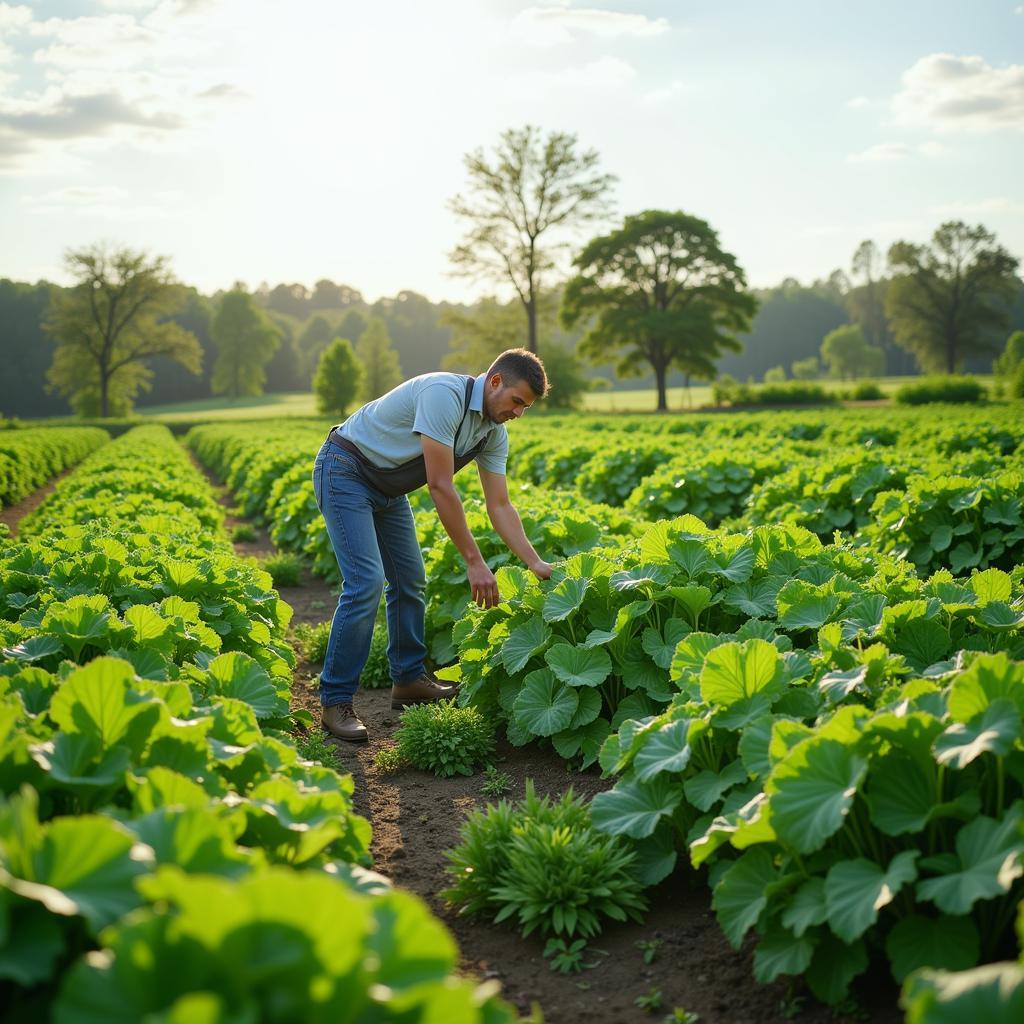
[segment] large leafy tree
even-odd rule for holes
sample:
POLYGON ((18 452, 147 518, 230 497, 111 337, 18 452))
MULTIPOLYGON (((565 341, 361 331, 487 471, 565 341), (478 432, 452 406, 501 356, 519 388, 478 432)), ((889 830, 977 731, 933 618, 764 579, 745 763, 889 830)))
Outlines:
POLYGON ((212 332, 217 351, 211 385, 214 394, 226 394, 232 398, 244 395, 261 395, 266 377, 266 368, 280 344, 281 333, 244 290, 233 290, 222 297, 213 322, 212 332))
POLYGON ((695 378, 711 379, 715 374, 715 360, 722 351, 740 349, 735 333, 748 330, 758 302, 746 290, 745 275, 732 255, 721 248, 716 233, 705 221, 683 212, 650 210, 626 218, 622 228, 591 240, 574 262, 579 273, 568 283, 563 300, 562 320, 569 327, 586 318, 594 318, 580 345, 580 351, 598 363, 619 355, 617 370, 622 375, 642 375, 648 364, 654 371, 658 395, 658 411, 666 410, 666 377, 672 366, 695 378))
POLYGON ((364 369, 362 396, 364 401, 370 401, 383 395, 399 384, 403 378, 398 356, 393 347, 386 325, 382 319, 373 316, 357 343, 355 351, 364 369))
POLYGON ((321 413, 342 417, 359 395, 362 387, 364 371, 348 339, 335 338, 321 354, 313 380, 313 389, 317 399, 317 406, 321 413))
POLYGON ((992 333, 1009 323, 1009 305, 1019 285, 1015 274, 1019 261, 995 241, 995 236, 980 225, 971 227, 960 221, 949 221, 937 228, 928 246, 899 241, 890 247, 888 258, 892 279, 886 292, 885 307, 897 344, 914 353, 924 370, 954 373, 969 355, 998 351, 992 333))
POLYGON ((821 347, 821 355, 832 376, 844 379, 851 378, 877 376, 881 375, 885 366, 885 357, 881 346, 869 344, 859 324, 846 324, 831 331, 824 337, 821 347))
POLYGON ((106 418, 115 406, 118 412, 126 412, 139 391, 148 387, 153 375, 145 361, 158 356, 167 357, 198 374, 201 362, 201 348, 194 334, 168 319, 185 300, 186 291, 174 278, 165 257, 151 257, 142 251, 98 245, 65 253, 65 267, 77 283, 71 289, 55 292, 43 326, 58 344, 47 376, 52 388, 72 399, 72 405, 81 413, 95 412, 106 418))
POLYGON ((616 178, 598 170, 599 156, 595 150, 579 151, 575 135, 553 131, 544 139, 539 129, 531 125, 504 131, 491 159, 480 148, 464 157, 469 180, 466 190, 450 201, 451 211, 468 222, 466 235, 450 256, 459 275, 512 285, 527 316, 527 347, 535 353, 538 349, 538 308, 543 276, 555 267, 558 254, 579 228, 608 215, 610 190, 616 178))

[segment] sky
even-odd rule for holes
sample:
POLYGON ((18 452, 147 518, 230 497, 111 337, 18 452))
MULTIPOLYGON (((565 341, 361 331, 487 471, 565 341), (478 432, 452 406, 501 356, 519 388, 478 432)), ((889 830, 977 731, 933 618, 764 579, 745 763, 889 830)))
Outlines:
POLYGON ((617 180, 609 228, 643 209, 681 209, 709 221, 755 287, 768 287, 789 276, 807 282, 848 266, 858 242, 925 241, 945 219, 985 224, 1011 253, 1024 260, 1024 9, 1022 0, 594 0, 287 0, 39 0, 0 3, 0 278, 65 282, 63 252, 104 241, 168 256, 176 276, 207 294, 235 283, 336 281, 359 289, 369 301, 410 288, 436 300, 466 301, 496 291, 493 285, 453 277, 448 255, 464 231, 446 204, 466 185, 464 154, 493 148, 503 130, 528 124, 573 134, 617 180))

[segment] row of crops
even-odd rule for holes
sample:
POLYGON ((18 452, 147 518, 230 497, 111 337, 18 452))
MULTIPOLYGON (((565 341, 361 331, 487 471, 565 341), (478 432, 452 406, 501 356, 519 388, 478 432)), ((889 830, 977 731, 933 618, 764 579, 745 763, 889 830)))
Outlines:
POLYGON ((352 811, 352 779, 302 759, 291 738, 290 685, 294 657, 284 638, 291 611, 273 591, 268 574, 233 555, 211 490, 166 429, 145 426, 95 451, 23 524, 17 542, 0 538, 0 1013, 5 1021, 112 1022, 274 1021, 373 1022, 389 1020, 512 1021, 516 1016, 486 988, 453 976, 457 953, 450 935, 419 901, 367 870, 370 825, 352 811))
MULTIPOLYGON (((603 833, 631 840, 646 885, 687 864, 706 878, 723 931, 737 948, 753 935, 759 981, 800 974, 820 1000, 841 1002, 856 977, 882 964, 905 989, 911 1020, 1015 1020, 1024 992, 1024 969, 1016 965, 1024 854, 1024 433, 1012 407, 976 411, 783 414, 655 420, 635 418, 515 424, 511 481, 530 541, 560 567, 548 584, 515 567, 471 497, 468 520, 499 580, 504 602, 488 612, 468 607, 464 570, 422 494, 413 497, 428 571, 428 631, 437 661, 459 660, 465 701, 503 722, 511 743, 547 742, 575 765, 599 764, 616 785, 592 801, 593 822, 603 833)), ((324 432, 310 425, 196 427, 188 437, 197 454, 229 483, 247 512, 265 519, 278 546, 305 553, 324 574, 335 572, 309 484, 310 463, 324 432)), ((459 483, 470 496, 476 489, 468 472, 459 483)))
POLYGON ((62 471, 75 464, 109 440, 107 431, 92 427, 0 430, 0 507, 13 505, 62 471))

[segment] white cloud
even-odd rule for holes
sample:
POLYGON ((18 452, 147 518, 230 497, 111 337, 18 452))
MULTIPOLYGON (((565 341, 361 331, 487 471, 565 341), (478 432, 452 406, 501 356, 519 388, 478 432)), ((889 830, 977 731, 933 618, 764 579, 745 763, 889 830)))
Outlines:
POLYGON ((669 102, 682 96, 687 91, 684 83, 680 80, 673 80, 670 84, 664 87, 647 92, 641 97, 641 102, 647 105, 657 105, 669 102))
POLYGON ((866 107, 869 103, 868 98, 862 95, 858 95, 848 100, 846 104, 847 108, 852 109, 860 109, 866 107))
POLYGON ((14 5, 7 3, 0 3, 0 29, 7 31, 22 29, 32 21, 32 11, 27 5, 14 5))
POLYGON ((911 144, 899 142, 888 142, 875 145, 847 157, 848 161, 861 163, 890 162, 903 160, 916 156, 931 158, 939 156, 945 152, 945 148, 936 143, 911 144))
POLYGON ((1015 215, 1024 214, 1024 202, 1003 197, 994 197, 986 199, 971 201, 956 201, 931 207, 929 211, 932 215, 946 219, 961 219, 996 214, 1008 214, 1015 215))
POLYGON ((614 57, 607 56, 583 65, 568 67, 555 71, 536 71, 520 73, 511 77, 506 84, 506 91, 511 96, 545 97, 570 92, 615 92, 632 81, 636 76, 636 71, 627 61, 614 57))
POLYGON ((550 46, 568 43, 578 36, 589 35, 607 39, 625 37, 639 38, 660 35, 670 30, 670 24, 666 18, 649 18, 645 15, 587 8, 572 8, 567 4, 555 7, 530 7, 520 12, 512 21, 513 30, 523 39, 535 45, 550 46))
POLYGON ((960 57, 945 53, 937 53, 921 58, 902 75, 902 90, 891 101, 897 123, 928 126, 940 130, 963 130, 977 132, 991 132, 1008 128, 1024 128, 1024 65, 1010 65, 999 69, 978 56, 960 57))
POLYGON ((85 218, 101 218, 105 220, 131 221, 143 218, 164 219, 173 215, 175 204, 181 203, 181 193, 176 191, 161 191, 149 196, 136 196, 124 188, 112 186, 70 186, 40 194, 25 196, 22 201, 28 213, 37 216, 54 216, 85 218))

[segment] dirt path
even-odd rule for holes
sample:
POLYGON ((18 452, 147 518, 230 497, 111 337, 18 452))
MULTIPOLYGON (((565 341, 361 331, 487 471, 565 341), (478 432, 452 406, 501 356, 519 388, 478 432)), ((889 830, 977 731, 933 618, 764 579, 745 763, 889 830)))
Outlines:
MULTIPOLYGON (((489 802, 481 792, 483 775, 442 779, 411 769, 387 776, 372 768, 376 752, 390 743, 399 723, 399 712, 390 709, 390 689, 363 690, 356 696, 356 709, 371 733, 365 746, 333 742, 337 768, 354 776, 356 810, 370 820, 373 830, 372 852, 375 869, 424 899, 455 935, 461 951, 461 970, 468 975, 499 980, 503 995, 524 1013, 539 1003, 547 1024, 624 1024, 665 1020, 678 1007, 699 1015, 700 1024, 833 1024, 837 1021, 901 1022, 897 989, 880 970, 857 992, 859 1007, 854 1015, 840 1015, 808 998, 795 998, 784 981, 764 987, 753 980, 751 951, 734 952, 728 944, 712 912, 706 880, 683 868, 648 894, 651 908, 642 924, 612 925, 588 944, 595 967, 573 975, 554 974, 542 954, 545 940, 533 936, 524 940, 512 926, 460 917, 437 894, 448 885, 445 851, 458 844, 460 825, 471 810, 489 802), (636 999, 659 991, 661 1007, 649 1013, 635 1005, 636 999), (647 966, 637 942, 658 942, 656 958, 647 966)), ((521 798, 529 778, 538 792, 558 796, 570 787, 588 797, 611 786, 594 771, 573 773, 553 750, 532 746, 519 749, 501 741, 496 765, 512 779, 506 799, 521 798)), ((279 588, 280 596, 293 607, 293 624, 324 622, 333 611, 338 589, 307 574, 299 587, 279 588)), ((318 666, 300 659, 294 678, 292 707, 306 708, 319 723, 318 666)), ((238 554, 264 557, 275 550, 265 530, 257 530, 257 540, 234 543, 238 554)), ((246 521, 228 517, 228 528, 246 521)), ((205 473, 213 485, 224 492, 211 474, 205 473)), ((230 496, 224 495, 221 503, 230 508, 230 496)))
POLYGON ((17 537, 17 524, 27 515, 40 505, 53 491, 57 483, 70 473, 77 466, 71 466, 60 473, 46 484, 17 503, 0 509, 0 522, 10 528, 12 537, 17 537))

